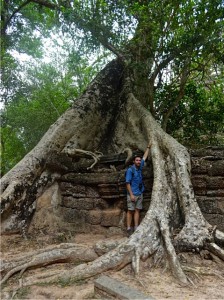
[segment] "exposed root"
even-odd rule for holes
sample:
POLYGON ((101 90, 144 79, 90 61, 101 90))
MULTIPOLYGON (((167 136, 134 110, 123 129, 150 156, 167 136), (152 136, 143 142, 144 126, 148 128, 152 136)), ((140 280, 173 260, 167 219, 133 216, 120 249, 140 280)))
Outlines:
POLYGON ((102 256, 103 254, 107 253, 112 250, 114 249, 120 244, 126 240, 128 239, 126 238, 121 238, 123 239, 115 240, 105 240, 97 242, 93 247, 94 251, 96 252, 98 256, 102 256))
POLYGON ((219 230, 216 229, 214 232, 214 238, 216 243, 222 246, 224 246, 224 233, 219 230))
POLYGON ((14 274, 21 271, 21 276, 27 269, 39 266, 46 266, 46 265, 58 262, 75 262, 92 261, 98 257, 93 248, 86 246, 74 244, 60 244, 60 245, 48 248, 48 250, 40 250, 36 252, 34 251, 21 258, 13 262, 7 263, 2 262, 2 271, 6 272, 7 271, 6 275, 2 278, 1 285, 5 282, 14 274))
POLYGON ((173 274, 180 282, 184 284, 188 284, 187 278, 182 269, 178 258, 173 245, 170 238, 170 235, 168 226, 167 226, 161 222, 160 224, 161 228, 161 232, 164 240, 165 247, 167 254, 168 260, 173 274))
POLYGON ((134 250, 132 245, 129 245, 124 242, 115 249, 109 252, 89 263, 79 265, 69 270, 66 270, 62 272, 54 271, 50 273, 48 272, 42 273, 41 276, 35 276, 24 278, 23 283, 24 286, 42 282, 55 283, 57 284, 61 281, 71 283, 80 279, 85 279, 115 268, 121 265, 126 265, 130 262, 133 255, 134 250))
POLYGON ((208 243, 206 246, 207 249, 214 254, 224 261, 224 250, 216 244, 214 243, 208 243))
MULTIPOLYGON (((7 184, 3 183, 2 185, 2 182, 0 187, 1 189, 1 203, 4 203, 4 201, 7 201, 7 203, 4 208, 6 211, 10 206, 11 205, 10 201, 12 201, 14 193, 15 193, 17 187, 18 188, 20 186, 20 182, 15 180, 16 181, 12 181, 7 187, 7 184), (6 187, 5 189, 3 188, 6 187), (7 200, 8 198, 8 202, 7 200)), ((1 214, 3 213, 3 209, 1 207, 1 214)))
POLYGON ((59 282, 58 277, 59 279, 61 272, 62 274, 61 270, 55 270, 51 271, 47 270, 44 270, 39 274, 31 276, 25 278, 21 278, 20 281, 23 287, 24 286, 28 286, 33 284, 46 283, 51 284, 57 283, 59 282))
POLYGON ((70 156, 74 157, 79 155, 82 154, 92 157, 94 160, 93 164, 89 167, 86 169, 88 170, 94 167, 100 159, 101 158, 103 154, 100 152, 93 153, 95 152, 93 152, 80 149, 72 149, 68 148, 70 149, 66 149, 66 153, 70 156))
POLYGON ((198 275, 212 276, 216 276, 221 279, 224 279, 224 277, 222 273, 214 270, 210 270, 209 268, 203 267, 194 267, 186 266, 182 266, 182 268, 184 271, 193 273, 195 275, 200 276, 198 275))
POLYGON ((210 252, 209 254, 210 254, 213 260, 214 261, 219 265, 221 266, 221 264, 224 270, 224 261, 222 260, 217 256, 210 252))
POLYGON ((132 156, 133 153, 131 149, 130 148, 126 148, 120 153, 126 153, 127 155, 127 159, 126 157, 125 164, 128 165, 130 163, 132 156))
POLYGON ((132 258, 132 267, 135 274, 136 275, 140 274, 139 273, 140 257, 140 252, 138 248, 135 248, 135 252, 132 258))
POLYGON ((162 244, 161 243, 157 250, 153 258, 153 262, 151 267, 156 267, 160 266, 165 256, 165 252, 164 248, 162 244))

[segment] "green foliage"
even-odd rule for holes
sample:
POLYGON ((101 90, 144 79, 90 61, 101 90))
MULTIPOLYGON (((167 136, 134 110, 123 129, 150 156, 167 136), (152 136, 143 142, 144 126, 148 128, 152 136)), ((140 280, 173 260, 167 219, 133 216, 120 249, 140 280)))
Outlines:
POLYGON ((1 111, 2 118, 1 127, 1 152, 0 150, 1 160, 2 174, 4 174, 12 168, 27 153, 37 144, 49 127, 53 124, 84 90, 98 70, 98 67, 91 67, 86 60, 82 58, 75 51, 71 51, 68 57, 64 57, 58 53, 59 57, 54 59, 54 65, 39 62, 38 66, 30 66, 22 69, 21 77, 17 79, 18 83, 19 89, 15 89, 8 102, 1 111))
MULTIPOLYGON (((224 134, 223 130, 224 118, 224 105, 223 86, 221 83, 215 84, 212 82, 208 83, 207 87, 195 81, 191 81, 186 85, 183 99, 173 111, 172 116, 168 122, 167 131, 175 137, 181 142, 185 144, 193 147, 198 145, 215 144, 223 143, 224 134)), ((156 92, 156 100, 158 107, 160 104, 160 112, 165 113, 172 102, 174 102, 178 94, 178 88, 170 85, 166 85, 156 92)))
POLYGON ((1 162, 0 160, 1 170, 1 175, 5 174, 8 171, 23 157, 26 153, 23 143, 17 135, 17 131, 9 126, 8 124, 7 126, 3 127, 0 128, 1 140, 0 156, 1 162))

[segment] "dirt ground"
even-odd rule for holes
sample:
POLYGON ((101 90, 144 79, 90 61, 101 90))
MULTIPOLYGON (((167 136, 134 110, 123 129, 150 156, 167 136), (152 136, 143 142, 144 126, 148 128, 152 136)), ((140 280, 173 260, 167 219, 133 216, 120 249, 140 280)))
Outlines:
MULTIPOLYGON (((127 266, 123 269, 117 272, 109 271, 105 274, 141 291, 152 298, 159 300, 165 299, 180 300, 191 300, 195 299, 204 300, 216 299, 219 300, 224 299, 224 281, 220 276, 206 275, 200 275, 199 277, 189 273, 189 276, 192 280, 193 284, 186 287, 180 286, 170 273, 169 270, 159 267, 151 269, 149 260, 141 263, 140 273, 138 278, 134 277, 131 267, 127 266)), ((1 299, 5 300, 12 299, 82 299, 98 299, 94 292, 94 278, 87 280, 79 281, 74 284, 69 286, 65 285, 35 285, 24 287, 19 287, 19 274, 12 277, 1 289, 1 299)), ((104 235, 90 234, 76 234, 75 237, 70 237, 68 241, 66 237, 62 235, 52 236, 47 236, 43 234, 37 237, 33 237, 27 240, 18 235, 1 236, 1 258, 8 261, 12 255, 21 255, 32 250, 40 249, 51 244, 59 244, 60 242, 72 242, 91 245, 98 241, 110 238, 104 235)), ((215 262, 209 255, 191 254, 181 255, 182 262, 189 266, 200 267, 208 273, 217 272, 224 275, 224 264, 215 262)), ((73 264, 59 264, 43 267, 50 270, 72 268, 73 264)), ((42 268, 27 271, 22 275, 25 277, 41 272, 42 268)))

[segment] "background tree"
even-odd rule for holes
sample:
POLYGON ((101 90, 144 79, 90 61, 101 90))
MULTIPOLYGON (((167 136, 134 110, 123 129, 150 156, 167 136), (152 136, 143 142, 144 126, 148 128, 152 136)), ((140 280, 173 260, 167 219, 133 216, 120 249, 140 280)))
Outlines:
POLYGON ((99 66, 91 67, 89 62, 85 59, 80 57, 78 53, 70 50, 70 54, 66 52, 67 58, 63 57, 61 53, 58 58, 54 57, 53 63, 43 63, 40 59, 39 62, 35 60, 29 65, 25 67, 20 66, 17 74, 21 75, 17 78, 18 88, 11 88, 11 93, 6 105, 2 108, 1 115, 2 138, 1 157, 2 175, 8 171, 28 153, 38 142, 48 129, 67 108, 71 105, 75 98, 81 94, 98 70, 99 66), (16 145, 18 142, 21 146, 16 145))
POLYGON ((115 249, 87 265, 80 265, 69 271, 51 277, 50 281, 67 278, 72 281, 76 278, 88 277, 113 268, 120 268, 131 261, 136 274, 139 270, 139 259, 153 256, 157 259, 166 258, 173 273, 183 284, 188 282, 177 256, 178 251, 207 249, 224 260, 224 254, 221 245, 224 239, 223 234, 209 225, 204 218, 195 200, 190 177, 190 158, 185 148, 163 131, 154 118, 156 114, 155 97, 155 90, 164 82, 164 73, 170 81, 176 81, 177 88, 177 97, 169 106, 163 118, 163 128, 167 127, 167 118, 177 106, 183 96, 183 92, 187 82, 194 70, 199 71, 202 65, 211 60, 219 60, 222 52, 222 41, 223 5, 221 1, 125 1, 78 1, 61 3, 57 6, 51 3, 52 9, 57 9, 65 31, 73 29, 82 30, 89 45, 102 45, 113 53, 117 58, 109 63, 97 76, 69 110, 65 112, 50 128, 35 148, 9 172, 2 178, 2 217, 4 231, 20 228, 24 229, 33 213, 36 196, 62 175, 48 168, 47 160, 55 154, 72 158, 82 151, 100 151, 104 153, 120 152, 127 147, 144 149, 149 141, 152 141, 152 157, 154 176, 154 182, 150 207, 143 221, 131 238, 123 242, 115 249), (174 235, 177 229, 179 234, 174 235), (127 30, 128 25, 132 31, 127 30), (166 75, 170 69, 170 74, 166 75))

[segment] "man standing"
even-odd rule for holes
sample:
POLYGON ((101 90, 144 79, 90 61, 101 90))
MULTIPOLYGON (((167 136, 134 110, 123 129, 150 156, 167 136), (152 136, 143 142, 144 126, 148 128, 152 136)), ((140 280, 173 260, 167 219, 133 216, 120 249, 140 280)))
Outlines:
POLYGON ((127 214, 127 235, 129 236, 133 233, 133 228, 131 228, 132 221, 134 216, 134 229, 135 231, 139 224, 140 211, 142 208, 143 195, 144 187, 142 179, 142 169, 144 165, 144 163, 147 158, 149 154, 149 151, 151 147, 151 142, 147 147, 147 148, 142 158, 139 156, 134 156, 133 162, 133 166, 129 167, 126 173, 126 188, 128 193, 127 196, 127 205, 128 209, 127 214))

